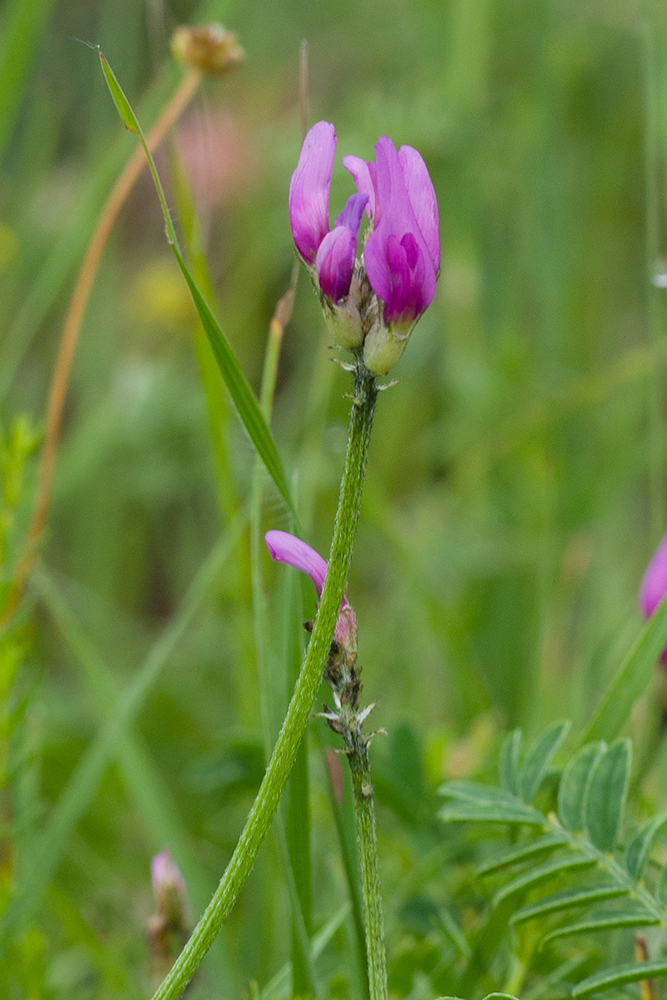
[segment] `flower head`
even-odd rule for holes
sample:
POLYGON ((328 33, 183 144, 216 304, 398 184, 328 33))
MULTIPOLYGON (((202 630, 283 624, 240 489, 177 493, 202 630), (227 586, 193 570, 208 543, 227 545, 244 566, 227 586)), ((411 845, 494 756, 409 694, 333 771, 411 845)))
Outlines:
POLYGON ((416 149, 404 145, 397 151, 389 137, 381 137, 376 145, 376 164, 351 155, 343 158, 343 164, 355 181, 358 194, 351 197, 329 232, 329 196, 336 142, 333 125, 320 121, 307 133, 290 186, 289 210, 292 230, 297 250, 308 266, 319 291, 325 315, 341 347, 364 348, 364 363, 374 374, 384 374, 401 355, 417 320, 434 298, 440 258, 438 209, 435 192, 423 159, 416 149), (357 266, 357 245, 361 219, 365 210, 370 222, 361 265, 357 266))
MULTIPOLYGON (((318 600, 321 596, 328 567, 327 562, 309 545, 291 534, 280 530, 271 530, 264 535, 267 547, 273 560, 293 567, 308 575, 316 588, 318 600)), ((341 609, 336 626, 335 635, 336 640, 347 649, 356 653, 356 618, 352 608, 344 595, 341 605, 341 609)))
MULTIPOLYGON (((661 541, 645 572, 640 586, 639 603, 644 616, 648 618, 653 614, 667 593, 667 533, 661 541)), ((662 662, 667 666, 667 646, 661 655, 662 662)))

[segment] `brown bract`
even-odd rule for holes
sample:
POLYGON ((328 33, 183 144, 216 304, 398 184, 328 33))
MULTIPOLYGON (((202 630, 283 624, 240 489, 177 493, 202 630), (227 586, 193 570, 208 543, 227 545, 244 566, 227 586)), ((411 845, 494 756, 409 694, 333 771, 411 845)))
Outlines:
POLYGON ((197 26, 180 25, 172 34, 171 49, 174 57, 183 64, 208 74, 225 75, 234 69, 245 57, 245 52, 238 42, 237 36, 219 24, 197 26))

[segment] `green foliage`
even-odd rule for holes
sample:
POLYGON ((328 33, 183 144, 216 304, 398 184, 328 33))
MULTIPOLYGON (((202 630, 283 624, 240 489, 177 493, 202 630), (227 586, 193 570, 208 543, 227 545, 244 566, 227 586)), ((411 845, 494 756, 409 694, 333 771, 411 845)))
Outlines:
MULTIPOLYGON (((507 749, 500 759, 501 788, 469 782, 449 782, 439 791, 455 804, 446 806, 438 813, 444 822, 506 823, 521 840, 512 850, 479 866, 478 875, 485 877, 501 872, 512 875, 493 895, 491 923, 495 915, 543 949, 569 937, 581 940, 609 931, 657 926, 667 931, 667 914, 659 894, 665 871, 656 873, 650 861, 655 840, 667 817, 662 813, 647 820, 624 846, 621 838, 630 778, 631 750, 628 739, 587 744, 575 753, 558 776, 558 790, 544 787, 548 768, 567 731, 567 724, 553 724, 535 742, 522 762, 514 753, 512 786, 522 792, 520 796, 507 789, 507 749), (519 825, 538 834, 517 834, 519 825), (614 901, 613 905, 600 910, 591 907, 614 901), (461 808, 463 801, 476 805, 474 809, 461 808), (547 805, 540 810, 533 803, 535 799, 547 805)), ((665 961, 624 965, 585 977, 573 985, 574 998, 612 989, 667 972, 665 961)), ((515 732, 506 741, 504 747, 520 745, 515 732)))

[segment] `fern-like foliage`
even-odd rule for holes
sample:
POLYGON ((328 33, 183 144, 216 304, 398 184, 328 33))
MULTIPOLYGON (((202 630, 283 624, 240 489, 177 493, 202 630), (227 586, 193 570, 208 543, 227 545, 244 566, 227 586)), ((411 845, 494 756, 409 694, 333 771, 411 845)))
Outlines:
MULTIPOLYGON (((447 823, 471 822, 509 825, 517 835, 512 849, 484 864, 478 872, 481 877, 505 871, 511 876, 492 900, 496 910, 506 906, 515 929, 539 921, 541 946, 571 936, 655 925, 667 930, 667 867, 656 875, 650 857, 656 836, 667 819, 667 812, 652 817, 621 847, 620 841, 630 778, 631 748, 629 741, 619 739, 608 745, 600 741, 584 745, 569 762, 558 779, 556 810, 543 812, 533 803, 567 734, 570 724, 561 721, 551 726, 536 740, 521 762, 521 733, 515 730, 505 741, 500 758, 500 788, 467 781, 448 782, 439 790, 449 800, 439 815, 447 823), (557 880, 566 887, 549 892, 549 885, 557 880)), ((667 973, 667 959, 612 967, 585 978, 573 987, 572 996, 577 999, 667 973)))

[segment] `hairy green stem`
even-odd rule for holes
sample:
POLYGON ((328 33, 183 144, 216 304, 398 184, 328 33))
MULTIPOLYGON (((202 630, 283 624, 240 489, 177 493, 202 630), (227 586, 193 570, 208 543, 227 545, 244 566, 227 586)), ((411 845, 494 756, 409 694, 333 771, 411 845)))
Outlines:
POLYGON ((370 1000, 388 1000, 387 977, 381 892, 377 844, 375 812, 369 760, 369 745, 367 739, 354 740, 354 750, 347 750, 352 776, 364 907, 370 1000))
POLYGON ((374 378, 359 359, 355 370, 354 387, 347 452, 329 560, 329 567, 309 647, 279 735, 261 785, 233 854, 211 901, 173 967, 154 995, 154 1000, 176 1000, 188 984, 230 912, 250 872, 277 808, 310 717, 330 648, 347 578, 359 512, 377 390, 374 378))

